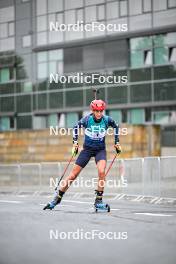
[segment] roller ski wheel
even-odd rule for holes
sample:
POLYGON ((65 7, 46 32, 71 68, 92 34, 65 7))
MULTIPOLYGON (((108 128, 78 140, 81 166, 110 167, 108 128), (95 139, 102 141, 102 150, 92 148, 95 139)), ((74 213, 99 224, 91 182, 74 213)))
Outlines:
POLYGON ((43 209, 44 210, 50 210, 55 209, 53 208, 57 205, 55 204, 51 202, 52 203, 48 203, 43 209))
POLYGON ((102 203, 97 204, 99 203, 95 204, 95 212, 102 211, 110 212, 110 205, 102 203))

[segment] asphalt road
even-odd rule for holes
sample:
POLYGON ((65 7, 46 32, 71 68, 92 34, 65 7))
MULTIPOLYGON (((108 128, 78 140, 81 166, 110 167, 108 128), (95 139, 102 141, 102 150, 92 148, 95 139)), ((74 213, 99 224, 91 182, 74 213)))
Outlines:
POLYGON ((95 213, 92 207, 92 199, 73 200, 67 199, 63 201, 61 206, 52 211, 42 211, 43 206, 50 198, 42 196, 14 196, 0 195, 0 264, 54 264, 58 263, 67 264, 111 263, 128 264, 153 264, 157 263, 164 264, 176 264, 176 208, 171 206, 145 204, 136 202, 126 201, 117 201, 109 200, 112 209, 110 213, 95 213))

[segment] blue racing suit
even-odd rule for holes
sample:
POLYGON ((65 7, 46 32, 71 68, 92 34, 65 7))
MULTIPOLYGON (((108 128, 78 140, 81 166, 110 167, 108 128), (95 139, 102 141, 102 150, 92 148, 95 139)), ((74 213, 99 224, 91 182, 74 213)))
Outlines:
POLYGON ((109 116, 103 115, 103 116, 100 120, 96 120, 93 114, 89 114, 78 121, 78 123, 74 126, 73 131, 73 141, 77 141, 78 139, 79 128, 83 127, 84 129, 85 127, 85 137, 83 147, 83 149, 79 155, 76 161, 76 164, 82 167, 82 168, 86 166, 89 161, 91 157, 95 157, 96 164, 99 160, 106 160, 106 153, 105 138, 107 129, 110 127, 114 128, 114 132, 115 144, 119 143, 118 130, 119 130, 118 126, 113 119, 109 116))

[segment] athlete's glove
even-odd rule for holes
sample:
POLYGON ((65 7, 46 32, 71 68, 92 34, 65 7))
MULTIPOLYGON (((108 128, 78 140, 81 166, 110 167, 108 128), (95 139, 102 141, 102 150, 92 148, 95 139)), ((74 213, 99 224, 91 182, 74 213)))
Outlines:
POLYGON ((78 150, 79 146, 77 141, 73 141, 72 154, 72 156, 76 156, 78 154, 78 150))
POLYGON ((120 143, 116 143, 114 146, 117 153, 118 154, 120 154, 122 151, 120 143))

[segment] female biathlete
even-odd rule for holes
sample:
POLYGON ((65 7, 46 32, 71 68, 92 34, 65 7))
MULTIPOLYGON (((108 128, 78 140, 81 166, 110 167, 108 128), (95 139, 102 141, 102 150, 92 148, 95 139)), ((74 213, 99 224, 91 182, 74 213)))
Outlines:
POLYGON ((53 209, 56 205, 60 203, 62 199, 64 194, 67 190, 72 182, 75 180, 82 170, 88 163, 91 157, 95 157, 95 161, 97 166, 98 172, 98 183, 97 190, 95 190, 96 194, 95 202, 94 204, 95 208, 103 208, 105 204, 104 204, 102 200, 105 182, 106 156, 106 149, 105 140, 106 130, 110 127, 114 128, 114 132, 115 142, 114 146, 117 153, 121 153, 121 147, 119 142, 118 131, 118 127, 113 119, 109 116, 104 115, 103 112, 106 108, 106 103, 102 100, 93 100, 90 105, 92 113, 84 117, 74 126, 73 131, 73 142, 72 155, 76 156, 78 152, 78 138, 79 128, 84 127, 85 129, 85 137, 84 141, 83 148, 78 157, 71 172, 66 178, 62 184, 61 188, 57 187, 54 197, 54 199, 43 208, 44 210, 49 209, 53 209))

